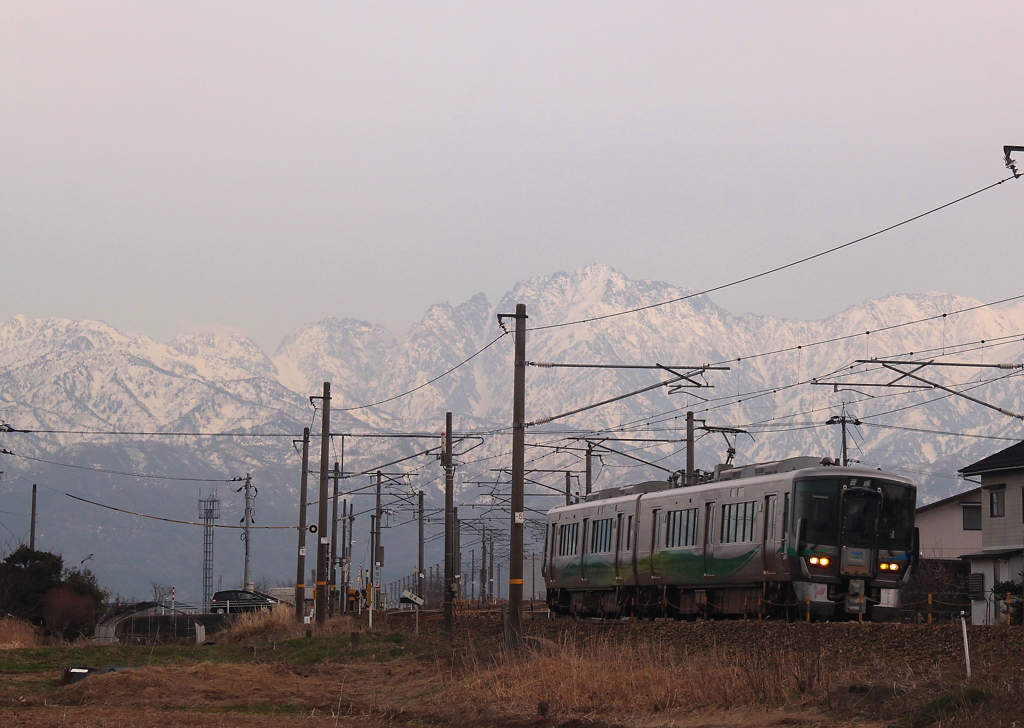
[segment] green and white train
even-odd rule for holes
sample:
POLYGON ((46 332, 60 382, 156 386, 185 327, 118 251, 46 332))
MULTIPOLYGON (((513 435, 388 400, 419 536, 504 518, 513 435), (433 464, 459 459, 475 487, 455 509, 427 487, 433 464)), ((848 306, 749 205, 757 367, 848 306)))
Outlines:
POLYGON ((594 492, 584 502, 554 508, 547 513, 544 571, 549 609, 558 614, 613 618, 627 617, 766 616, 825 619, 862 618, 885 621, 899 615, 899 589, 907 580, 917 560, 917 531, 914 525, 916 486, 906 478, 877 470, 834 465, 829 458, 796 457, 771 463, 719 469, 713 480, 682 488, 660 480, 594 492))

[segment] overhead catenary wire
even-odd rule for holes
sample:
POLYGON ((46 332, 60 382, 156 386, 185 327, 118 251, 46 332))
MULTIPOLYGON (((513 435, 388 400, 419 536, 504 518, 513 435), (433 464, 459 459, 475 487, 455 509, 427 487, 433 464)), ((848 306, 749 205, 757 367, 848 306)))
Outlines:
POLYGON ((983 193, 1016 177, 1012 175, 929 210, 853 240, 775 267, 722 284, 671 299, 647 305, 572 321, 531 327, 526 331, 536 331, 585 324, 640 312, 676 303, 725 289, 779 272, 825 256, 860 243, 918 220, 983 193))
POLYGON ((107 469, 97 467, 77 465, 48 460, 13 452, 7 449, 0 449, 0 453, 32 461, 68 468, 106 474, 110 474, 147 479, 178 481, 189 482, 237 482, 245 479, 240 477, 222 478, 207 478, 185 477, 145 474, 107 469))

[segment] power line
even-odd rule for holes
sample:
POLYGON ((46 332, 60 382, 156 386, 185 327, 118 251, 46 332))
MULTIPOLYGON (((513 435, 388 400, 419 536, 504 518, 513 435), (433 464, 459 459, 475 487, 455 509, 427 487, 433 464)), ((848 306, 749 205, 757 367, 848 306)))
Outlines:
POLYGON ((100 468, 62 463, 16 453, 6 449, 0 449, 0 453, 28 460, 63 467, 99 473, 120 475, 130 477, 149 479, 196 482, 231 482, 243 480, 239 477, 227 478, 203 478, 164 476, 126 472, 100 468))
POLYGON ((656 303, 612 313, 571 321, 529 328, 527 331, 535 331, 576 325, 598 321, 651 309, 679 302, 725 289, 769 275, 833 253, 895 229, 939 211, 987 191, 1015 177, 1011 176, 927 211, 856 239, 782 265, 723 284, 679 297, 656 303))
MULTIPOLYGON (((156 516, 134 512, 108 505, 89 500, 63 491, 58 491, 73 499, 106 509, 139 517, 173 523, 214 528, 245 529, 246 525, 211 524, 174 519, 156 516)), ((296 529, 298 526, 257 526, 249 525, 249 529, 273 530, 296 529)))

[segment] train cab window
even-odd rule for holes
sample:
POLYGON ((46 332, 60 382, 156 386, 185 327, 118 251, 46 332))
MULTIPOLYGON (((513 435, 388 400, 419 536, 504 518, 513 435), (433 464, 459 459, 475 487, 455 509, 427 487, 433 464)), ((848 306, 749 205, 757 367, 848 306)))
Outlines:
POLYGON ((590 541, 590 553, 602 553, 611 552, 612 548, 612 526, 613 520, 610 518, 593 521, 591 526, 590 541))
POLYGON ((797 481, 795 485, 795 523, 799 524, 803 520, 805 530, 803 534, 798 534, 798 538, 802 537, 805 542, 821 545, 838 546, 840 486, 839 479, 826 479, 797 481))
POLYGON ((916 489, 911 486, 894 483, 880 482, 876 480, 874 486, 882 489, 881 510, 879 516, 879 547, 884 548, 908 552, 913 546, 914 515, 916 506, 916 489))
POLYGON ((579 525, 577 521, 572 523, 562 524, 559 527, 559 539, 558 552, 559 556, 570 556, 578 553, 579 525))
POLYGON ((756 501, 723 504, 721 522, 721 543, 732 543, 749 542, 754 540, 756 501))
POLYGON ((698 509, 692 508, 674 511, 669 511, 666 515, 666 547, 670 548, 694 546, 696 544, 698 515, 698 509))

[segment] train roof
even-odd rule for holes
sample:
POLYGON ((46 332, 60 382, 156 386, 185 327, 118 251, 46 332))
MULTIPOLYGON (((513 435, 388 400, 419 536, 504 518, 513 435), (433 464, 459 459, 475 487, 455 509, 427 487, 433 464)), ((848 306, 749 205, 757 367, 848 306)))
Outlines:
MULTIPOLYGON (((667 491, 693 493, 701 493, 720 489, 762 484, 767 481, 778 480, 780 475, 787 480, 797 476, 827 476, 856 475, 860 477, 882 477, 886 480, 917 487, 911 479, 878 469, 831 465, 824 465, 814 458, 794 458, 790 460, 815 460, 817 464, 812 467, 786 468, 782 470, 768 468, 771 472, 745 477, 722 478, 690 486, 676 485, 668 481, 648 481, 615 488, 610 488, 592 493, 585 500, 575 504, 558 506, 549 510, 548 513, 570 509, 584 509, 598 502, 602 505, 613 504, 633 500, 638 496, 650 494, 667 494, 667 491)), ((755 466, 743 466, 750 469, 755 466)))

